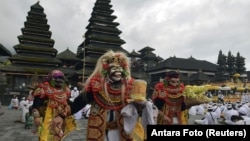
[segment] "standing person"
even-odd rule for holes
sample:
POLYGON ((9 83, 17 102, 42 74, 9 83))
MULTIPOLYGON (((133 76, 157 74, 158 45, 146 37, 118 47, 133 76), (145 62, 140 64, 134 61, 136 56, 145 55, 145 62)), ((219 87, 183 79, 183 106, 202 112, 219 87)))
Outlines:
POLYGON ((220 103, 224 103, 224 96, 222 92, 220 91, 219 90, 218 97, 218 102, 220 103))
POLYGON ((156 123, 154 119, 154 111, 158 109, 154 109, 154 106, 152 102, 146 100, 146 93, 147 83, 146 81, 137 79, 138 80, 134 80, 133 85, 132 91, 131 92, 130 99, 126 100, 129 102, 124 108, 123 107, 121 113, 124 117, 124 129, 127 134, 133 134, 134 141, 143 141, 146 139, 147 129, 147 125, 152 125, 156 124, 156 123))
POLYGON ((11 100, 10 108, 13 109, 14 109, 18 110, 19 108, 19 101, 17 96, 15 94, 11 100))
POLYGON ((85 91, 84 95, 87 96, 87 102, 80 96, 74 100, 72 111, 78 111, 86 105, 86 103, 90 103, 91 107, 88 122, 86 141, 127 141, 132 140, 132 136, 125 133, 124 130, 124 125, 123 118, 121 114, 121 110, 126 104, 126 100, 130 93, 133 80, 131 77, 129 61, 125 53, 119 52, 115 52, 111 50, 101 56, 97 61, 96 67, 93 72, 88 78, 85 84, 85 91))
POLYGON ((37 126, 38 133, 39 137, 39 141, 60 141, 71 131, 75 129, 76 125, 74 124, 74 120, 71 115, 70 107, 68 103, 68 100, 70 96, 70 90, 67 85, 66 83, 66 79, 63 73, 59 70, 52 70, 48 75, 46 79, 43 83, 39 84, 37 88, 35 89, 33 93, 34 99, 32 108, 34 121, 34 125, 37 126))
POLYGON ((79 94, 79 89, 78 91, 77 87, 74 87, 73 91, 72 89, 71 92, 71 96, 70 100, 73 101, 74 101, 74 100, 79 94))
MULTIPOLYGON (((78 87, 74 87, 72 91, 71 89, 71 94, 70 101, 74 102, 75 98, 78 97, 80 92, 79 91, 77 88, 78 87)), ((83 110, 81 109, 76 113, 74 114, 74 118, 77 119, 81 119, 82 117, 83 110)))
POLYGON ((26 101, 25 97, 22 97, 21 101, 20 102, 20 108, 22 112, 21 115, 21 123, 25 123, 26 122, 26 118, 25 117, 26 113, 30 112, 29 111, 29 104, 27 100, 26 101))
POLYGON ((248 98, 248 96, 246 92, 244 91, 241 96, 241 103, 244 103, 249 101, 248 98))
POLYGON ((179 74, 175 71, 169 71, 171 72, 167 72, 166 77, 163 81, 156 84, 154 88, 154 93, 153 91, 152 99, 154 103, 158 108, 159 109, 158 124, 170 124, 168 125, 178 124, 182 125, 187 124, 187 116, 188 112, 186 108, 186 103, 185 105, 183 93, 185 89, 185 88, 184 84, 180 82, 179 74))
POLYGON ((34 126, 33 125, 34 120, 32 112, 32 107, 29 107, 29 111, 26 113, 25 118, 25 129, 30 129, 34 126))

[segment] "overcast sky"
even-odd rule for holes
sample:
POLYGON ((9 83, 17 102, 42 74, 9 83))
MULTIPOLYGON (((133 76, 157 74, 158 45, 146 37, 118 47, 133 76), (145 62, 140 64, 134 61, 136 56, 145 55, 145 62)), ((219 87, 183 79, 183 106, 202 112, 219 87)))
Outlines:
MULTIPOLYGON (((134 49, 138 51, 147 46, 155 49, 154 53, 164 59, 175 56, 179 58, 186 58, 193 57, 200 60, 206 60, 212 63, 217 63, 218 56, 220 49, 226 56, 230 50, 232 55, 236 56, 238 52, 245 58, 246 67, 250 72, 250 0, 111 0, 112 9, 115 11, 113 15, 117 16, 116 22, 121 23, 118 27, 122 32, 119 36, 126 42, 122 47, 130 52, 134 49)), ((44 7, 44 11, 47 16, 48 22, 52 36, 55 41, 54 47, 60 53, 68 48, 72 51, 76 53, 78 47, 84 40, 83 36, 86 31, 86 27, 96 0, 40 0, 40 5, 44 7)), ((1 22, 0 31, 0 43, 13 52, 13 46, 19 44, 17 36, 22 34, 20 29, 24 27, 27 14, 30 10, 31 5, 35 4, 38 0, 0 0, 0 18, 1 22)))

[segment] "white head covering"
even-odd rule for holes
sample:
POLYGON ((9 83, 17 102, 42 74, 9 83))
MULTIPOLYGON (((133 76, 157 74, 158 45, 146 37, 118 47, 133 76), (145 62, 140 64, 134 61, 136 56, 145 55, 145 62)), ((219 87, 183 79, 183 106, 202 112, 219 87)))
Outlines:
POLYGON ((232 104, 228 104, 227 107, 228 108, 232 108, 232 104))
POLYGON ((208 110, 213 110, 213 106, 211 105, 209 105, 208 108, 208 110))
POLYGON ((239 108, 238 112, 242 115, 246 115, 247 114, 247 110, 246 109, 241 107, 242 108, 239 108))

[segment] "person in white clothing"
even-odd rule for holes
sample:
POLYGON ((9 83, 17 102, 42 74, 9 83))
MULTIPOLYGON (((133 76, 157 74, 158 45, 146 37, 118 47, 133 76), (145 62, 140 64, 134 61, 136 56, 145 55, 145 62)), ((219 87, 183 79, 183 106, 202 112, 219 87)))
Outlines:
POLYGON ((234 125, 234 123, 231 118, 233 115, 239 116, 239 112, 237 110, 233 109, 232 105, 230 103, 227 108, 227 110, 224 114, 224 116, 225 124, 232 125, 234 125))
POLYGON ((126 134, 133 134, 134 138, 140 138, 141 140, 145 140, 146 138, 147 125, 152 125, 156 124, 153 113, 154 113, 154 107, 156 108, 153 103, 154 102, 148 101, 146 99, 146 92, 147 82, 144 80, 139 80, 139 79, 134 81, 134 83, 132 91, 130 97, 131 98, 127 100, 128 104, 123 108, 122 107, 121 113, 124 118, 124 129, 126 134), (136 133, 137 129, 138 131, 140 128, 142 132, 143 130, 143 135, 139 135, 140 132, 136 133))
POLYGON ((25 116, 26 114, 29 110, 28 103, 25 98, 26 97, 22 97, 22 98, 20 102, 20 108, 22 112, 21 113, 21 120, 19 120, 23 123, 27 122, 26 121, 25 116))
POLYGON ((199 106, 195 105, 190 107, 188 112, 189 114, 189 116, 195 116, 197 113, 197 107, 199 106))
POLYGON ((85 104, 87 105, 83 108, 82 112, 85 119, 88 119, 90 113, 91 105, 92 104, 85 104))
POLYGON ((224 103, 224 96, 221 91, 219 91, 218 98, 218 102, 220 102, 224 103))
POLYGON ((234 120, 235 125, 250 125, 250 117, 246 116, 247 112, 247 110, 245 108, 241 107, 240 109, 239 107, 238 113, 239 111, 239 116, 232 116, 231 118, 233 122, 234 120))
POLYGON ((207 113, 206 113, 204 118, 200 120, 195 120, 196 125, 197 124, 204 125, 217 125, 218 123, 218 117, 219 117, 216 112, 212 111, 214 110, 212 106, 208 106, 207 113))
POLYGON ((241 96, 241 103, 248 102, 248 96, 244 91, 241 96))
MULTIPOLYGON (((70 101, 74 102, 72 101, 74 101, 76 97, 78 97, 80 92, 79 91, 77 88, 78 87, 74 87, 72 91, 71 89, 71 94, 70 101)), ((83 114, 82 110, 83 109, 80 110, 74 114, 74 118, 77 119, 81 119, 82 117, 82 112, 83 114)))
POLYGON ((195 114, 200 115, 204 115, 205 113, 205 109, 203 104, 201 104, 197 106, 197 113, 195 114))
POLYGON ((75 98, 79 96, 79 89, 78 91, 77 87, 74 87, 73 91, 72 89, 71 92, 71 96, 70 101, 72 101, 73 102, 75 98))
POLYGON ((221 116, 221 110, 219 106, 219 104, 214 103, 213 107, 213 111, 217 113, 218 117, 218 120, 221 116))
POLYGON ((11 100, 10 108, 13 109, 14 109, 18 110, 19 108, 19 101, 17 96, 15 94, 14 96, 11 100))

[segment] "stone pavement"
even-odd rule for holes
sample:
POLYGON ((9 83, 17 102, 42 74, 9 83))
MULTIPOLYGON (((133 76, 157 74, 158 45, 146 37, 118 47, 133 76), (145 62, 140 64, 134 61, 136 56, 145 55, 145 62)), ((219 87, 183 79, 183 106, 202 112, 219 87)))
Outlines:
MULTIPOLYGON (((4 114, 0 116, 0 141, 38 141, 38 137, 30 131, 32 130, 30 129, 25 129, 23 123, 17 123, 14 121, 20 120, 21 110, 9 110, 7 106, 2 106, 0 109, 0 113, 3 112, 4 112, 4 114)), ((78 120, 77 121, 78 125, 78 129, 72 132, 67 136, 65 137, 63 141, 85 141, 86 131, 87 119, 80 119, 78 120)))
MULTIPOLYGON (((16 120, 20 120, 21 110, 9 110, 7 106, 2 106, 1 110, 0 108, 0 113, 3 112, 4 112, 4 114, 0 116, 0 141, 38 141, 38 137, 31 132, 31 129, 25 129, 23 123, 15 123, 16 120)), ((87 119, 79 119, 77 121, 79 129, 72 132, 67 136, 65 137, 63 141, 85 141, 86 133, 87 119)), ((193 116, 189 118, 189 124, 194 124, 194 119, 200 119, 204 116, 200 115, 197 115, 199 116, 193 116)))

